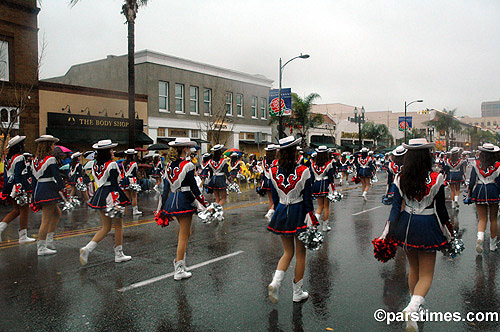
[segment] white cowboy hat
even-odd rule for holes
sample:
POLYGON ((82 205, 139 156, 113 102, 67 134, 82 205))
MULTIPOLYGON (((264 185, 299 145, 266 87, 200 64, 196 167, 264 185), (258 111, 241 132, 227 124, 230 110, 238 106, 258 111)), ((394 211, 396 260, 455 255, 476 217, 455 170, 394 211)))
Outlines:
POLYGON ((499 152, 500 150, 500 148, 497 146, 490 143, 484 143, 483 145, 478 147, 479 150, 485 152, 499 152))
POLYGON ((279 148, 282 149, 298 145, 301 142, 302 138, 300 137, 296 139, 295 140, 294 136, 289 136, 279 140, 279 148))
POLYGON ((8 149, 14 146, 15 145, 20 143, 24 141, 26 137, 27 136, 22 136, 16 135, 8 141, 8 145, 7 145, 6 149, 8 149))
POLYGON ((238 153, 234 152, 229 156, 233 157, 237 157, 240 155, 238 153))
POLYGON ((76 152, 71 155, 71 159, 77 158, 81 156, 83 154, 80 152, 76 152))
POLYGON ((408 143, 408 144, 403 143, 403 147, 409 150, 418 149, 430 149, 434 147, 436 145, 433 142, 429 143, 426 138, 417 138, 413 139, 410 139, 408 143))
POLYGON ((266 151, 273 151, 279 149, 279 145, 274 144, 270 144, 265 148, 263 149, 266 151))
POLYGON ((36 141, 37 143, 46 141, 53 142, 55 143, 59 141, 59 139, 51 135, 42 135, 37 139, 35 139, 35 143, 36 141))
POLYGON ((137 154, 138 152, 134 149, 128 149, 124 151, 124 153, 130 155, 137 154))
POLYGON ((458 147, 453 147, 450 151, 451 154, 458 153, 459 153, 461 149, 458 147))
POLYGON ((175 140, 168 143, 169 146, 187 146, 191 147, 196 145, 196 142, 192 141, 188 138, 182 137, 177 137, 175 140))
POLYGON ((400 156, 404 156, 402 155, 406 154, 407 150, 404 146, 401 145, 397 147, 392 151, 392 155, 397 157, 400 156))
POLYGON ((23 156, 26 157, 33 157, 33 155, 31 154, 32 153, 27 152, 23 153, 23 156))
POLYGON ((323 152, 327 152, 330 150, 325 146, 320 146, 314 150, 319 153, 323 152))
POLYGON ((317 152, 313 152, 311 155, 312 159, 313 158, 317 156, 317 152))
POLYGON ((217 144, 211 148, 211 151, 217 151, 222 149, 223 147, 224 149, 224 145, 220 144, 217 144))
POLYGON ((204 158, 211 156, 211 154, 207 152, 208 153, 205 153, 201 156, 204 158))
POLYGON ((105 139, 107 140, 101 140, 99 141, 93 145, 92 146, 93 149, 110 149, 117 146, 118 144, 119 143, 114 143, 109 139, 105 139))
POLYGON ((369 149, 365 147, 364 147, 358 152, 365 153, 365 152, 368 153, 369 151, 369 149))

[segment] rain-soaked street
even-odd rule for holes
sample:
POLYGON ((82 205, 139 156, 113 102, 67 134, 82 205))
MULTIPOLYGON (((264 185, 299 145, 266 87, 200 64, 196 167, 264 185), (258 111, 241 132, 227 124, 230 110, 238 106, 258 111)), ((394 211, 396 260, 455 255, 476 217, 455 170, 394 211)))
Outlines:
MULTIPOLYGON (((175 255, 177 223, 162 229, 154 223, 152 212, 158 200, 153 192, 140 195, 140 206, 145 214, 139 218, 131 218, 129 210, 125 220, 124 251, 133 257, 131 261, 119 264, 113 262, 113 239, 110 234, 90 256, 88 265, 81 268, 78 249, 89 241, 100 224, 98 213, 82 206, 69 214, 64 212, 56 235, 57 255, 37 257, 35 244, 17 245, 17 222, 12 222, 3 234, 6 241, 0 244, 0 331, 327 331, 404 331, 404 322, 388 324, 374 320, 374 312, 378 309, 394 312, 402 311, 409 299, 406 274, 408 269, 401 249, 396 258, 383 265, 374 259, 371 240, 381 233, 390 208, 381 204, 385 178, 381 175, 381 180, 370 192, 366 203, 361 202, 359 187, 343 187, 343 201, 331 205, 331 232, 327 233, 323 247, 317 252, 308 251, 304 288, 311 294, 305 303, 292 303, 292 270, 288 271, 281 288, 279 304, 272 304, 267 297, 267 288, 281 253, 280 238, 267 231, 264 216, 267 210, 266 201, 251 190, 240 195, 230 194, 230 201, 225 210, 225 223, 205 225, 194 219, 193 233, 187 252, 187 263, 194 275, 188 280, 174 281, 172 261, 175 255)), ((460 211, 452 214, 455 225, 462 234, 466 248, 462 255, 453 260, 438 253, 434 281, 424 308, 434 312, 491 312, 500 308, 499 285, 497 276, 499 253, 489 253, 487 240, 481 257, 475 252, 476 226, 475 208, 461 204, 460 211)), ((427 322, 419 325, 421 331, 500 331, 500 322, 461 322, 427 322)), ((30 219, 30 234, 35 235, 41 219, 39 213, 30 219)))

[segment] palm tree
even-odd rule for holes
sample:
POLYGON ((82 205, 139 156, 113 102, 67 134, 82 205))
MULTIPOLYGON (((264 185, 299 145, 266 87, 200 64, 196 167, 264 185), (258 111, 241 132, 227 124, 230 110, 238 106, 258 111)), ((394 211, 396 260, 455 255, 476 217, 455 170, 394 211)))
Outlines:
POLYGON ((425 122, 426 125, 434 127, 436 131, 440 133, 444 132, 445 136, 446 146, 446 150, 448 150, 450 136, 453 132, 457 132, 457 133, 462 131, 462 127, 459 120, 455 119, 455 114, 457 109, 447 110, 445 107, 442 112, 436 112, 436 117, 432 120, 425 122))
MULTIPOLYGON (((312 93, 302 99, 296 93, 292 93, 292 115, 283 117, 283 125, 297 131, 299 136, 303 137, 302 145, 305 146, 307 143, 307 135, 310 128, 317 127, 323 123, 323 115, 321 114, 311 113, 313 102, 321 96, 316 93, 312 93)), ((270 124, 278 122, 279 118, 278 116, 271 116, 270 124)))
POLYGON ((392 139, 392 135, 391 135, 388 127, 384 124, 376 124, 370 121, 371 122, 365 122, 362 128, 362 137, 374 140, 375 145, 377 145, 379 141, 386 141, 390 143, 392 139))
MULTIPOLYGON (((148 5, 148 0, 124 0, 121 13, 125 16, 128 27, 128 99, 129 103, 128 107, 129 135, 129 148, 135 148, 135 69, 134 65, 135 53, 135 20, 139 7, 148 5)), ((69 5, 73 6, 82 0, 70 0, 69 5)))

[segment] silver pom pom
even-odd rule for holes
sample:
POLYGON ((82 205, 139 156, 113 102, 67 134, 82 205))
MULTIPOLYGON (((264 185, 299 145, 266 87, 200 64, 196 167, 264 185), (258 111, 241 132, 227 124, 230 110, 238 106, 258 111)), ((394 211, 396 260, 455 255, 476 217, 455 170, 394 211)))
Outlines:
POLYGON ((236 177, 237 179, 241 180, 245 180, 246 179, 244 175, 240 173, 238 173, 236 177))
POLYGON ((23 192, 16 196, 14 199, 17 205, 21 206, 25 206, 25 205, 29 204, 29 198, 28 194, 24 191, 23 192))
POLYGON ((351 168, 348 168, 347 173, 349 174, 351 174, 355 171, 351 168))
POLYGON ((80 182, 76 184, 75 187, 78 191, 84 192, 87 191, 87 187, 84 183, 80 182))
POLYGON ((71 204, 75 207, 77 207, 81 205, 81 203, 77 196, 72 196, 69 198, 69 202, 71 202, 71 204))
POLYGON ((333 193, 334 194, 330 193, 327 195, 327 199, 332 202, 338 202, 342 200, 343 196, 342 194, 335 190, 333 193))
POLYGON ((239 186, 238 183, 234 182, 232 182, 228 184, 227 189, 228 192, 234 192, 240 194, 241 194, 241 191, 239 186))
POLYGON ((106 207, 105 213, 105 217, 106 216, 110 218, 122 218, 124 214, 126 208, 117 204, 115 205, 106 207))
POLYGON ((324 240, 324 236, 322 232, 321 232, 315 227, 308 227, 308 228, 305 232, 301 232, 298 236, 297 238, 303 243, 306 249, 312 250, 314 251, 320 249, 322 245, 324 240))
POLYGON ((72 211, 75 207, 70 200, 64 200, 62 204, 62 211, 64 211, 68 212, 72 211))
POLYGON ((224 220, 223 211, 223 207, 218 204, 214 202, 209 206, 206 210, 199 213, 198 214, 199 219, 204 223, 209 224, 216 221, 221 222, 224 220))
POLYGON ((335 179, 340 179, 341 177, 341 173, 337 173, 335 176, 335 179))
POLYGON ((457 238, 457 233, 458 232, 454 231, 454 239, 446 244, 441 250, 444 255, 451 258, 455 258, 456 256, 460 255, 465 248, 463 241, 459 238, 457 238))
POLYGON ((372 185, 373 184, 378 182, 379 181, 377 176, 375 175, 374 175, 371 180, 372 185))
POLYGON ((130 184, 127 188, 127 189, 132 191, 139 192, 141 191, 141 189, 140 185, 136 183, 134 183, 130 184))

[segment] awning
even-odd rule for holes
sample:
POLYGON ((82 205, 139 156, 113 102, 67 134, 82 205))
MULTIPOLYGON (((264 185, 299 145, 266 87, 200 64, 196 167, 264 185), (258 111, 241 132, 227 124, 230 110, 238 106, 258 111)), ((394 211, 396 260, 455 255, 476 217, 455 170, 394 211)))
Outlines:
POLYGON ((328 148, 337 148, 337 145, 334 143, 325 143, 315 142, 311 142, 310 145, 311 147, 315 147, 316 148, 320 146, 326 146, 328 148))
POLYGON ((253 140, 245 140, 241 139, 240 138, 239 143, 247 144, 258 145, 256 144, 265 145, 269 144, 271 143, 267 141, 263 141, 259 143, 257 143, 253 140))
MULTIPOLYGON (((124 130, 112 130, 106 131, 94 129, 73 129, 69 130, 65 128, 56 128, 46 127, 46 133, 52 135, 58 138, 64 143, 85 143, 90 144, 95 143, 100 140, 110 139, 114 142, 121 144, 128 144, 128 131, 124 130)), ((135 145, 146 145, 153 144, 153 140, 147 135, 143 131, 135 133, 135 145)))

